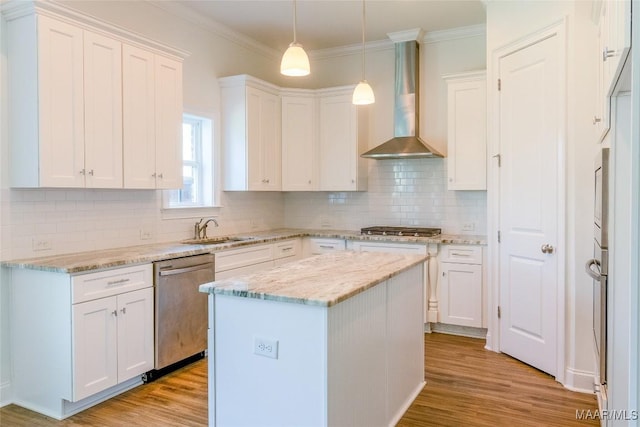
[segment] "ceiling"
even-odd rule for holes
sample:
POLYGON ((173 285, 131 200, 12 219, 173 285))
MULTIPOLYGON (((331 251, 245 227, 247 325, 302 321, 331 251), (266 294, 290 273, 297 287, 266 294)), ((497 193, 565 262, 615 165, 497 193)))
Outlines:
MULTIPOLYGON (((481 24, 485 24, 485 12, 482 0, 368 0, 366 4, 366 38, 367 42, 387 40, 387 33, 421 28, 426 32, 438 31, 481 24)), ((293 0, 180 0, 180 4, 207 19, 212 20, 271 48, 284 50, 293 39, 293 0)), ((306 50, 317 50, 341 47, 361 43, 362 37, 361 21, 362 17, 362 2, 351 0, 298 0, 297 5, 297 38, 306 50)))

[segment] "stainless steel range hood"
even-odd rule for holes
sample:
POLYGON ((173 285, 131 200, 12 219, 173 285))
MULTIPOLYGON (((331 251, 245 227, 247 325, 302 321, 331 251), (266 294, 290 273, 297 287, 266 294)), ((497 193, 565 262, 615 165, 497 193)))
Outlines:
POLYGON ((419 137, 419 58, 418 54, 419 46, 416 40, 395 41, 395 91, 394 124, 394 138, 362 154, 361 157, 381 160, 388 159, 443 158, 441 154, 419 137))

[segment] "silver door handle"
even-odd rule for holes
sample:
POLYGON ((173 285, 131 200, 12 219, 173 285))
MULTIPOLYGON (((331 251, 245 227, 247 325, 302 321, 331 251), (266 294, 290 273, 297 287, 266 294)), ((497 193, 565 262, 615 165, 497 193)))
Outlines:
POLYGON ((205 264, 200 264, 183 268, 172 269, 168 270, 161 270, 159 273, 160 276, 166 276, 180 274, 199 270, 206 269, 210 269, 213 267, 212 263, 203 263, 205 264))
POLYGON ((552 245, 548 244, 543 244, 541 247, 541 249, 542 253, 549 254, 553 253, 554 252, 554 248, 552 245))
POLYGON ((594 265, 598 267, 598 271, 600 268, 600 262, 596 259, 591 259, 586 262, 585 266, 585 270, 588 275, 593 279, 599 281, 601 278, 601 274, 598 272, 594 271, 592 267, 594 266, 594 265))

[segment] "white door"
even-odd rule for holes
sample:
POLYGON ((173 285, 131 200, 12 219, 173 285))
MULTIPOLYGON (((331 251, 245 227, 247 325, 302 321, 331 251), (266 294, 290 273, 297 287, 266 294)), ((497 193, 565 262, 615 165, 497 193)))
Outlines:
POLYGON ((84 35, 84 50, 85 140, 85 179, 86 187, 101 188, 123 188, 122 148, 122 46, 119 41, 97 34, 85 30, 84 35))
POLYGON ((155 81, 154 54, 136 47, 124 44, 122 56, 123 78, 123 154, 124 188, 135 188, 152 189, 156 187, 155 92, 155 81))
POLYGON ((357 149, 356 108, 351 101, 351 95, 337 95, 320 98, 320 189, 324 191, 343 191, 356 189, 356 181, 357 149))
POLYGON ((163 189, 179 189, 183 187, 182 176, 182 114, 183 102, 182 63, 157 55, 155 55, 155 83, 156 89, 155 93, 156 153, 156 188, 163 189))
POLYGON ((500 253, 500 350, 552 375, 556 375, 557 303, 557 257, 559 210, 558 202, 559 176, 558 163, 562 156, 559 152, 560 128, 559 124, 563 95, 560 89, 559 36, 554 35, 499 59, 499 74, 501 88, 499 95, 499 130, 501 161, 500 174, 500 230, 501 234, 500 253), (545 244, 554 248, 552 252, 542 250, 545 244))
POLYGON ((117 345, 118 355, 118 382, 122 382, 148 371, 154 369, 154 304, 153 287, 122 294, 117 296, 118 322, 118 341, 117 345))
POLYGON ((316 170, 317 160, 315 135, 316 133, 314 116, 315 112, 315 102, 313 96, 299 95, 301 96, 283 96, 281 101, 282 113, 282 191, 312 191, 317 187, 316 170))
POLYGON ((83 32, 80 28, 43 16, 38 16, 38 68, 39 90, 38 94, 40 127, 40 185, 44 187, 84 187, 84 177, 81 173, 84 167, 84 116, 83 55, 83 32))

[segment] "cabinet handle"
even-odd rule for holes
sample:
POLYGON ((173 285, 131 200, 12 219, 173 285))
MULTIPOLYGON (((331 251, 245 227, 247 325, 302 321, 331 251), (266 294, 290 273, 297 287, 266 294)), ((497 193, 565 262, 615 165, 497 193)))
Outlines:
POLYGON ((603 50, 603 62, 606 62, 607 58, 609 58, 615 56, 616 52, 615 50, 609 50, 606 46, 603 50))
POLYGON ((600 122, 602 121, 602 119, 596 116, 594 116, 593 119, 593 125, 595 125, 600 122))
POLYGON ((90 169, 88 173, 91 177, 92 176, 94 175, 94 170, 92 169, 91 170, 90 169))
POLYGON ((270 180, 268 179, 267 178, 265 182, 267 183, 270 183, 270 180))
POLYGON ((117 317, 117 310, 114 310, 112 313, 113 316, 117 317))
POLYGON ((471 256, 470 254, 462 253, 452 252, 451 255, 452 256, 466 257, 470 257, 471 256))
POLYGON ((310 180, 309 179, 308 184, 311 184, 313 182, 310 180))
POLYGON ((351 183, 355 183, 355 179, 353 179, 352 178, 351 183))
POLYGON ((163 173, 159 173, 161 174, 158 174, 158 177, 161 179, 163 179, 163 173))
POLYGON ((108 281, 107 284, 109 286, 121 284, 128 282, 130 279, 128 278, 124 278, 126 279, 121 279, 112 281, 108 281))
POLYGON ((156 172, 155 174, 154 172, 151 176, 154 178, 157 176, 156 172))
POLYGON ((291 247, 286 247, 288 248, 283 248, 282 250, 283 252, 287 252, 293 250, 293 248, 291 247))
POLYGON ((320 248, 325 249, 334 249, 333 246, 325 245, 319 245, 320 248))
POLYGON ((80 170, 79 174, 84 175, 86 175, 86 171, 87 170, 83 169, 81 170, 80 170))
POLYGON ((121 309, 121 311, 123 315, 126 314, 126 307, 125 307, 121 309))

